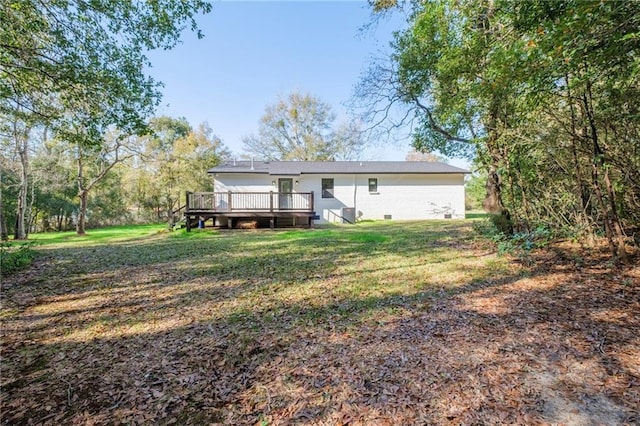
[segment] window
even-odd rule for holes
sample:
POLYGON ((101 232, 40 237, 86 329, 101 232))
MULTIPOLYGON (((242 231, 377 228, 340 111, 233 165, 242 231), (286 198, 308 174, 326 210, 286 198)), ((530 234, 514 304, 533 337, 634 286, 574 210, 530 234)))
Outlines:
POLYGON ((334 179, 332 178, 323 178, 321 182, 322 190, 322 198, 334 198, 334 179))
POLYGON ((378 182, 377 178, 369 178, 368 181, 369 192, 372 193, 377 193, 378 191, 378 182))

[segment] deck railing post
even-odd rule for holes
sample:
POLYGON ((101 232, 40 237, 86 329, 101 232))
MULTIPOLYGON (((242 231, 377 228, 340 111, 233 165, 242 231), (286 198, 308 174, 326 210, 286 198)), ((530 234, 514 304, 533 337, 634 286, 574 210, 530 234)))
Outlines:
POLYGON ((303 212, 315 213, 315 192, 290 192, 284 193, 275 191, 255 192, 234 192, 230 190, 221 192, 197 192, 185 191, 186 203, 175 212, 176 214, 182 211, 188 222, 187 228, 193 227, 189 220, 203 216, 207 219, 212 218, 223 212, 232 212, 236 214, 245 213, 249 216, 262 216, 269 217, 277 213, 292 217, 303 212), (264 198, 268 196, 268 201, 264 198))

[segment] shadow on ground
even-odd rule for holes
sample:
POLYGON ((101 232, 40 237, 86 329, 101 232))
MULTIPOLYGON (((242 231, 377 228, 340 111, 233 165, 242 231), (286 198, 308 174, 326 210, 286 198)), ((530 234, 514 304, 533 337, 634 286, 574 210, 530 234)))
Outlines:
POLYGON ((582 259, 580 269, 564 253, 539 252, 533 268, 516 268, 491 254, 486 245, 474 243, 467 224, 398 224, 360 229, 327 229, 305 232, 220 234, 205 238, 173 239, 77 249, 56 248, 45 253, 44 263, 4 284, 2 404, 3 421, 13 424, 108 423, 203 424, 347 424, 498 424, 632 424, 640 420, 640 318, 640 275, 637 267, 611 269, 598 255, 582 259), (462 265, 470 265, 463 281, 443 286, 447 274, 458 274, 462 265))

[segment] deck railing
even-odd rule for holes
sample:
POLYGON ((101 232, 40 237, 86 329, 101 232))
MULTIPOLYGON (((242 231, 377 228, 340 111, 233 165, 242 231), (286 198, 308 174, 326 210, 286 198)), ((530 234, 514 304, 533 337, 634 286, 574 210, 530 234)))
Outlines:
POLYGON ((268 192, 186 192, 187 206, 185 211, 212 212, 253 212, 296 211, 313 211, 314 201, 314 197, 313 192, 300 192, 290 193, 268 192))

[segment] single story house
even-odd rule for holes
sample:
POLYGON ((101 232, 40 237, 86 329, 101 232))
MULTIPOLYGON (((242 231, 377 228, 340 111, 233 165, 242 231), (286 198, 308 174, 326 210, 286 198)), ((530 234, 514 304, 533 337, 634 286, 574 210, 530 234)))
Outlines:
POLYGON ((234 218, 269 218, 271 226, 283 226, 288 224, 307 225, 332 222, 353 222, 357 220, 376 219, 410 220, 425 219, 465 218, 465 200, 464 177, 469 171, 442 163, 432 162, 382 161, 347 161, 325 162, 285 161, 233 161, 213 167, 208 171, 214 178, 214 193, 187 193, 187 218, 213 219, 217 224, 232 227, 234 218))

